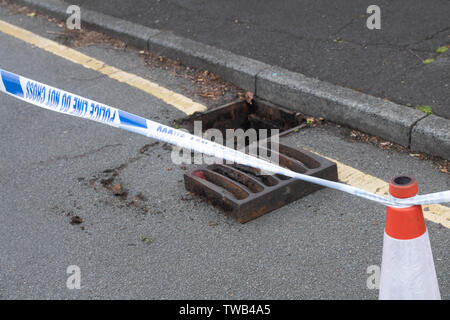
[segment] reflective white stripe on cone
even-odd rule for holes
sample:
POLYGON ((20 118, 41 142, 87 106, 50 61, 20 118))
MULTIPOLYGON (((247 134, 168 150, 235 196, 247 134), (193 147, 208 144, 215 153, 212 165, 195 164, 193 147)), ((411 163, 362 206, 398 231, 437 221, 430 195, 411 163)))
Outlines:
POLYGON ((406 299, 413 300, 439 300, 441 299, 428 233, 426 230, 424 234, 414 239, 404 240, 395 239, 384 233, 382 261, 381 269, 379 299, 382 300, 402 300, 406 299))
MULTIPOLYGON (((381 267, 379 299, 390 299, 394 300, 407 299, 423 300, 440 299, 440 295, 429 238, 421 206, 417 205, 400 209, 387 206, 386 220, 383 245, 382 265, 381 267)), ((418 192, 418 185, 415 177, 399 176, 389 180, 389 192, 391 196, 404 199, 414 197, 418 192)))

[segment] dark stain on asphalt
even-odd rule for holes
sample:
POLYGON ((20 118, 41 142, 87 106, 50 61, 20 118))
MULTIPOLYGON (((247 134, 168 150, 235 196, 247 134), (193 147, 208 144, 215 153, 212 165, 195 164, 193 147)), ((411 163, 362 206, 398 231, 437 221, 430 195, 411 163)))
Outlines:
POLYGON ((84 222, 84 219, 80 218, 82 217, 76 216, 72 216, 70 222, 70 224, 75 225, 76 225, 80 224, 84 222))
MULTIPOLYGON (((78 180, 82 185, 92 187, 94 191, 99 192, 98 186, 100 186, 107 190, 110 194, 114 196, 113 198, 108 198, 100 200, 101 203, 120 208, 124 208, 124 207, 136 209, 140 213, 145 215, 150 211, 147 205, 148 199, 142 192, 138 192, 133 199, 129 200, 129 193, 128 188, 125 187, 121 181, 120 176, 121 172, 131 164, 141 159, 143 155, 138 155, 132 158, 116 167, 106 169, 88 179, 83 178, 78 180)), ((139 150, 140 154, 150 155, 145 153, 149 148, 158 144, 160 142, 153 142, 155 143, 145 145, 139 150)))
MULTIPOLYGON (((99 203, 110 206, 120 208, 129 208, 143 215, 150 214, 162 214, 164 210, 150 210, 148 204, 149 200, 142 192, 135 190, 138 192, 131 198, 129 189, 123 183, 120 178, 121 172, 131 164, 149 156, 155 155, 159 159, 161 155, 149 151, 151 147, 159 146, 161 150, 172 151, 172 145, 165 143, 161 144, 158 140, 151 143, 143 145, 138 151, 137 155, 128 159, 127 161, 115 167, 108 168, 90 177, 78 177, 77 180, 82 186, 89 187, 98 193, 102 189, 106 189, 112 197, 109 197, 99 200, 99 203)), ((182 170, 187 170, 187 166, 182 166, 182 170)), ((192 199, 186 198, 185 200, 190 200, 192 199)))
POLYGON ((139 200, 144 202, 148 201, 148 198, 143 195, 143 194, 139 192, 136 196, 136 198, 135 196, 136 200, 139 200))
POLYGON ((150 147, 152 147, 159 144, 159 142, 157 141, 150 144, 147 144, 140 148, 139 152, 142 154, 146 154, 146 153, 150 147))

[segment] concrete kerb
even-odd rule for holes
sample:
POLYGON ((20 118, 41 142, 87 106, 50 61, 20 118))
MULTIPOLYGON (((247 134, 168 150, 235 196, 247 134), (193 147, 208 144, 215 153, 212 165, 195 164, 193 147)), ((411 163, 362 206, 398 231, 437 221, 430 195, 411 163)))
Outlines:
POLYGON ((192 40, 177 36, 167 31, 163 31, 157 35, 149 38, 148 43, 148 50, 156 53, 179 61, 186 65, 201 69, 209 70, 241 88, 254 92, 256 91, 255 82, 257 74, 270 66, 262 62, 234 54, 230 52, 197 42, 192 40))
POLYGON ((439 156, 445 159, 450 159, 450 121, 444 118, 433 115, 431 115, 421 120, 412 128, 411 147, 412 150, 420 151, 439 156))
POLYGON ((278 104, 292 108, 302 113, 318 117, 323 117, 334 122, 341 123, 368 133, 376 135, 407 147, 410 141, 410 133, 412 125, 427 115, 420 111, 398 105, 388 101, 315 79, 308 78, 303 75, 280 68, 271 68, 260 73, 257 78, 257 95, 278 104))
MULTIPOLYGON (((450 159, 450 120, 432 115, 428 116, 420 111, 372 96, 305 76, 279 67, 273 66, 217 48, 175 35, 167 31, 156 30, 127 21, 82 8, 81 19, 83 25, 94 28, 106 34, 126 41, 140 49, 147 49, 153 52, 179 61, 185 65, 208 70, 244 89, 254 92, 258 96, 272 102, 308 115, 324 118, 386 139, 417 151, 439 156, 445 159, 450 159)), ((69 4, 59 0, 12 0, 14 2, 31 7, 63 20, 67 17, 66 11, 69 4)))

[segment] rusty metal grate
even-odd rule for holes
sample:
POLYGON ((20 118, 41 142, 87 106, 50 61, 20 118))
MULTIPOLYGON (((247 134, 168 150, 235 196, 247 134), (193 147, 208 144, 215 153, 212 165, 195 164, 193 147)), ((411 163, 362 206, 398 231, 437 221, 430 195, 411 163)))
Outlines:
MULTIPOLYGON (((238 164, 229 165, 221 164, 214 164, 193 171, 184 175, 185 186, 187 190, 204 198, 211 203, 224 209, 226 213, 230 215, 241 223, 247 222, 322 188, 321 186, 288 177, 277 175, 270 176, 262 175, 258 169, 238 164)), ((301 151, 279 143, 279 155, 280 165, 300 173, 337 181, 337 168, 335 163, 306 151, 301 151)))
MULTIPOLYGON (((249 221, 322 188, 321 186, 279 175, 268 176, 262 175, 260 171, 251 167, 240 165, 215 164, 198 168, 184 176, 185 186, 187 190, 200 196, 209 202, 224 209, 226 213, 230 215, 242 223, 249 221)), ((245 101, 239 101, 231 103, 176 121, 182 127, 192 132, 194 128, 193 122, 201 119, 203 131, 212 128, 220 130, 225 137, 225 129, 278 129, 281 137, 306 125, 305 117, 301 114, 281 107, 255 97, 251 104, 245 101)), ((279 164, 296 172, 337 181, 337 168, 335 163, 306 151, 302 151, 280 143, 278 149, 279 164)))
POLYGON ((256 129, 278 129, 282 136, 289 133, 306 125, 305 117, 300 113, 286 109, 259 98, 254 98, 251 105, 245 101, 241 100, 223 105, 209 110, 203 113, 196 113, 186 118, 176 120, 175 123, 191 132, 194 132, 193 123, 197 120, 202 120, 203 131, 211 128, 218 129, 225 135, 225 129, 242 129, 246 130, 251 128, 256 129))

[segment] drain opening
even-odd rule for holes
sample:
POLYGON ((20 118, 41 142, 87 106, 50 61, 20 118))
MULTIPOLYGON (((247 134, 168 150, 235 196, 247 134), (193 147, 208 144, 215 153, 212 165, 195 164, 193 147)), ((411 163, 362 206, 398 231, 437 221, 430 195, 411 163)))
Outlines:
POLYGON ((236 199, 241 200, 247 198, 249 195, 249 193, 245 191, 242 187, 231 179, 225 177, 213 171, 208 168, 201 170, 204 176, 204 180, 211 182, 217 186, 221 187, 233 195, 236 199))
POLYGON ((212 165, 209 170, 211 170, 225 176, 238 183, 247 187, 250 191, 254 193, 258 193, 264 190, 264 187, 257 182, 252 179, 247 175, 244 174, 238 170, 228 166, 218 165, 212 165))
MULTIPOLYGON (((287 204, 322 188, 321 186, 281 175, 265 175, 258 169, 239 164, 226 165, 220 164, 213 164, 183 175, 186 189, 202 197, 208 202, 225 210, 225 212, 240 222, 244 223, 287 204)), ((307 159, 306 162, 315 164, 316 168, 305 168, 299 161, 289 157, 284 154, 280 154, 281 162, 294 171, 300 171, 307 175, 319 177, 334 181, 338 180, 336 164, 326 159, 305 151, 297 151, 304 154, 300 159, 307 159)), ((289 150, 291 155, 296 153, 291 147, 283 145, 283 150, 289 150)))
MULTIPOLYGON (((226 129, 242 129, 245 131, 249 129, 255 129, 259 139, 259 129, 267 129, 267 136, 271 136, 271 129, 278 129, 280 134, 283 135, 305 126, 306 126, 306 120, 302 114, 275 105, 267 101, 255 97, 250 105, 247 101, 239 101, 230 103, 207 111, 203 113, 195 113, 188 117, 174 121, 176 124, 192 133, 194 132, 194 121, 202 121, 202 131, 210 129, 216 129, 220 130, 223 136, 226 137, 226 129)), ((248 145, 248 136, 244 145, 248 145)))
POLYGON ((269 175, 263 175, 260 170, 252 167, 240 164, 232 164, 231 167, 249 175, 255 179, 261 182, 265 185, 270 187, 278 184, 278 180, 269 175))

